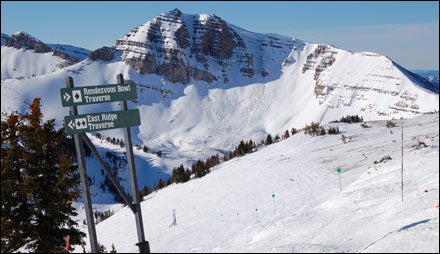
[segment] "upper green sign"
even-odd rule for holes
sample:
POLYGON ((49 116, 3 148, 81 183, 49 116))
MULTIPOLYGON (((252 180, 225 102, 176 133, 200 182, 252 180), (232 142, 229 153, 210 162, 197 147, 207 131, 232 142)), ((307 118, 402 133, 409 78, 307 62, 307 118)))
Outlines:
POLYGON ((110 85, 89 86, 69 88, 62 88, 60 91, 62 103, 63 107, 91 104, 100 103, 120 101, 133 99, 137 99, 137 93, 135 84, 108 84, 110 85))

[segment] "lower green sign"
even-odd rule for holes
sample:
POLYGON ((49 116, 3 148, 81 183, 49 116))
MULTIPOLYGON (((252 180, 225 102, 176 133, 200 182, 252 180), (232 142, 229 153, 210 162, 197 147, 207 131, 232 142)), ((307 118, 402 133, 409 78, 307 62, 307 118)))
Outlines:
POLYGON ((66 132, 68 134, 76 134, 85 132, 89 132, 100 131, 110 129, 121 128, 140 125, 140 118, 138 109, 130 109, 128 110, 114 111, 79 115, 75 115, 65 116, 64 120, 66 132))

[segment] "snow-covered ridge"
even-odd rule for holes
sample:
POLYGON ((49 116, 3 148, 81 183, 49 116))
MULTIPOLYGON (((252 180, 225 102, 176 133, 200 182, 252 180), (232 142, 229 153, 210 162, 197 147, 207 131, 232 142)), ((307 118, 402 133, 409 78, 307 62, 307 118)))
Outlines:
POLYGON ((18 32, 14 32, 11 36, 12 37, 26 37, 33 41, 39 42, 42 43, 42 41, 23 31, 16 31, 18 32))
POLYGON ((87 58, 88 54, 92 51, 82 48, 80 48, 69 45, 50 44, 46 44, 34 37, 24 32, 17 32, 9 36, 2 33, 2 48, 1 52, 2 58, 2 62, 1 75, 3 80, 13 78, 21 79, 33 77, 50 73, 79 62, 87 58))

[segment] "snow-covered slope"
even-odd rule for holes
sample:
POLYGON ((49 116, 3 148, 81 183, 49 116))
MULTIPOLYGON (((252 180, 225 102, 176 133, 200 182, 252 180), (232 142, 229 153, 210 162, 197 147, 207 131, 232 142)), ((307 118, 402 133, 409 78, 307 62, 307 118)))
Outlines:
POLYGON ((188 85, 184 91, 185 95, 173 101, 168 108, 144 106, 140 107, 143 117, 153 117, 156 121, 148 121, 140 126, 140 138, 154 145, 167 144, 187 150, 193 149, 193 143, 206 143, 208 147, 231 150, 241 140, 253 139, 258 142, 269 133, 280 134, 286 129, 301 128, 312 121, 324 123, 338 119, 347 114, 363 116, 365 120, 411 117, 420 113, 438 110, 438 95, 416 85, 396 67, 392 61, 385 57, 370 53, 352 53, 338 49, 328 47, 322 56, 317 56, 315 62, 325 61, 328 49, 339 55, 332 65, 319 72, 317 66, 306 68, 311 61, 309 57, 320 45, 308 44, 301 53, 295 51, 286 59, 293 64, 286 65, 280 78, 275 81, 227 89, 207 89, 200 85, 188 85))
POLYGON ((80 61, 85 60, 91 52, 91 50, 86 49, 70 45, 58 44, 48 44, 51 48, 67 54, 76 58, 80 61))
MULTIPOLYGON (((212 172, 203 177, 181 184, 174 184, 146 196, 141 204, 145 235, 152 252, 170 252, 175 253, 198 252, 202 253, 219 252, 243 253, 256 252, 370 252, 439 253, 439 113, 434 113, 403 120, 403 175, 401 174, 402 120, 393 120, 397 127, 388 128, 386 120, 368 122, 369 128, 363 128, 357 123, 333 123, 326 126, 338 127, 342 134, 313 137, 302 132, 246 156, 233 159, 214 168, 212 172), (174 209, 178 225, 172 226, 174 209), (343 170, 339 176, 336 170, 339 166, 343 170), (346 143, 340 139, 343 134, 346 138, 346 143), (403 178, 403 193, 401 184, 403 178)), ((113 216, 97 224, 97 240, 109 250, 113 243, 118 252, 138 252, 135 219, 130 209, 125 206, 94 206, 116 212, 113 216)), ((82 222, 83 210, 77 220, 82 222)), ((75 252, 82 252, 81 248, 77 247, 75 252)), ((87 239, 87 250, 90 246, 87 239)))
POLYGON ((25 79, 29 79, 35 76, 43 75, 59 70, 65 61, 65 60, 58 57, 52 55, 52 53, 36 54, 35 52, 24 49, 17 49, 9 47, 2 47, 1 54, 1 62, 2 66, 8 66, 1 69, 2 80, 9 79, 15 79, 20 80, 25 79))

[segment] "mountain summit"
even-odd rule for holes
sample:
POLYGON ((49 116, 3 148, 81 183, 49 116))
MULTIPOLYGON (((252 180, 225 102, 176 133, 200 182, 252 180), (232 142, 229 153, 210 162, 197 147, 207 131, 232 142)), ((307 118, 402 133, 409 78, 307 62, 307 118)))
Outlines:
MULTIPOLYGON (((291 38, 277 35, 250 33, 230 24, 213 14, 206 14, 192 15, 184 14, 176 9, 163 13, 140 26, 133 29, 123 37, 117 40, 115 48, 122 53, 121 60, 142 74, 153 73, 165 76, 170 82, 187 84, 193 80, 201 80, 209 83, 218 82, 225 84, 229 83, 233 75, 252 78, 262 78, 275 74, 268 72, 272 65, 280 67, 283 59, 271 56, 276 49, 276 54, 286 55, 295 47, 301 47, 305 43, 296 41, 291 38)), ((95 57, 93 58, 108 61, 113 59, 106 54, 99 54, 103 57, 95 57)), ((98 49, 95 55, 106 50, 113 56, 112 52, 108 48, 98 49)))
POLYGON ((5 47, 12 47, 18 49, 34 50, 36 54, 37 53, 46 53, 51 52, 53 56, 57 56, 67 61, 64 66, 72 65, 81 61, 76 57, 68 54, 62 51, 49 46, 34 37, 30 35, 25 32, 18 32, 5 39, 5 47))
POLYGON ((1 42, 2 48, 2 55, 1 72, 2 80, 13 79, 23 79, 26 77, 32 77, 49 74, 50 73, 75 64, 87 58, 87 56, 90 52, 90 50, 85 49, 68 45, 52 44, 47 44, 27 33, 22 31, 14 33, 10 36, 3 34, 1 42))

